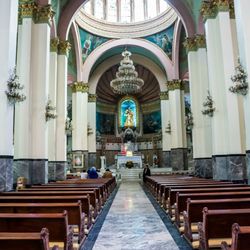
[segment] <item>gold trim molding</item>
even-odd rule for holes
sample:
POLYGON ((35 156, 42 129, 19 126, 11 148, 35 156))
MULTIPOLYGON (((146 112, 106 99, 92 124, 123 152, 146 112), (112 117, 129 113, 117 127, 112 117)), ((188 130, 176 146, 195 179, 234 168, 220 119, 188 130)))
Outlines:
POLYGON ((95 94, 89 94, 88 97, 88 102, 96 102, 97 98, 97 95, 95 94))
POLYGON ((34 2, 32 1, 20 1, 19 5, 18 14, 18 23, 21 24, 22 24, 22 19, 25 18, 33 18, 33 12, 36 6, 34 2))
POLYGON ((203 0, 201 7, 200 12, 203 17, 203 21, 206 22, 207 19, 212 19, 217 17, 218 12, 229 12, 231 20, 235 18, 234 8, 234 4, 233 0, 214 0, 210 2, 204 1, 203 0))
POLYGON ((58 50, 59 38, 57 37, 53 38, 51 38, 50 43, 50 52, 56 52, 57 54, 58 50))
POLYGON ((65 55, 67 56, 71 48, 71 45, 69 41, 64 41, 60 40, 58 46, 58 54, 61 55, 65 55))
POLYGON ((71 85, 72 91, 73 93, 80 92, 84 93, 88 93, 89 89, 89 87, 87 83, 81 82, 75 82, 71 85))
POLYGON ((172 81, 168 81, 167 84, 168 89, 169 91, 180 90, 184 90, 184 85, 182 80, 178 79, 173 79, 172 81))
POLYGON ((37 6, 34 10, 33 16, 34 18, 35 23, 46 23, 50 25, 51 25, 53 17, 54 17, 55 13, 53 10, 51 5, 46 5, 48 6, 37 6))
POLYGON ((188 37, 186 38, 184 43, 183 44, 187 51, 187 52, 196 51, 200 48, 206 48, 206 40, 205 36, 200 34, 197 34, 193 37, 188 37))
POLYGON ((169 100, 169 95, 168 91, 163 91, 165 92, 160 92, 160 100, 169 100))

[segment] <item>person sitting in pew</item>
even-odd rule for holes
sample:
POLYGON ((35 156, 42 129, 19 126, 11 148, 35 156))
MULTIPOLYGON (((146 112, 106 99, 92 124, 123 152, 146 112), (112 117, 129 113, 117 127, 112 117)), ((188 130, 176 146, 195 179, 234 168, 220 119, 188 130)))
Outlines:
POLYGON ((111 173, 110 169, 106 169, 105 173, 103 174, 102 178, 112 178, 113 176, 112 175, 112 171, 111 173))
POLYGON ((98 178, 98 174, 95 167, 94 166, 92 167, 88 170, 88 178, 91 179, 97 179, 98 178))

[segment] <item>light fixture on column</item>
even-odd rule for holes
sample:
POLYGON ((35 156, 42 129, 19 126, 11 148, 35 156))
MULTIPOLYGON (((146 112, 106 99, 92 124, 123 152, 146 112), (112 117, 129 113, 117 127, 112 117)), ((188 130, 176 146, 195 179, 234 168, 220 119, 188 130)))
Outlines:
POLYGON ((120 63, 120 65, 117 72, 116 73, 116 78, 111 81, 110 84, 111 88, 112 88, 114 93, 122 95, 131 94, 135 94, 141 91, 142 86, 144 85, 144 81, 140 78, 139 79, 138 74, 135 70, 135 66, 134 68, 133 62, 130 58, 131 54, 126 48, 122 53, 123 58, 120 63))

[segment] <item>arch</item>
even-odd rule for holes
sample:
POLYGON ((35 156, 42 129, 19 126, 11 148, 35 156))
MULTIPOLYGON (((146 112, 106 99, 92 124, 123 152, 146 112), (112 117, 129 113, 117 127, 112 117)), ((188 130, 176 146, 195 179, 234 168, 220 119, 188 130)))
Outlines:
MULTIPOLYGON (((67 40, 69 28, 73 17, 78 10, 87 0, 76 0, 72 1, 69 1, 63 10, 60 17, 58 28, 58 35, 61 40, 67 40)), ((177 0, 164 0, 173 8, 174 8, 180 17, 184 25, 187 35, 188 36, 193 36, 195 33, 195 23, 190 12, 184 3, 180 0, 176 1, 177 0)))
MULTIPOLYGON (((82 81, 84 82, 88 82, 90 76, 91 70, 98 59, 101 56, 106 52, 111 49, 117 47, 133 45, 134 46, 142 47, 147 50, 154 54, 159 60, 164 68, 167 75, 169 79, 173 79, 174 77, 173 71, 173 66, 172 62, 169 58, 159 47, 152 43, 143 39, 120 39, 118 40, 112 40, 108 41, 97 48, 88 56, 83 66, 82 71, 83 72, 82 77, 82 81)), ((116 63, 120 61, 118 59, 118 61, 116 63)))
MULTIPOLYGON (((167 85, 166 87, 167 78, 166 74, 162 71, 160 67, 145 56, 133 54, 133 60, 134 62, 143 66, 148 69, 153 73, 157 80, 159 84, 161 92, 166 91, 167 91, 167 85)), ((98 66, 94 72, 89 80, 89 93, 91 94, 95 94, 96 92, 97 85, 100 79, 104 72, 105 72, 111 67, 117 64, 121 58, 120 55, 116 55, 106 60, 98 66)))

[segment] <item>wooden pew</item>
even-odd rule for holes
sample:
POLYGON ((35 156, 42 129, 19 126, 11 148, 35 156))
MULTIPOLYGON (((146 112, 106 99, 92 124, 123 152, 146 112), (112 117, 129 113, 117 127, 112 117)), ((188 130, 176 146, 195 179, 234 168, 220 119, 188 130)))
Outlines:
POLYGON ((69 203, 81 201, 82 207, 82 211, 85 213, 86 217, 87 229, 90 230, 92 226, 92 220, 90 211, 90 207, 89 196, 0 196, 0 203, 69 203))
MULTIPOLYGON (((18 190, 18 192, 35 191, 93 191, 96 193, 97 201, 98 199, 97 203, 99 206, 103 206, 104 202, 104 200, 101 194, 101 190, 100 188, 84 187, 79 187, 79 188, 63 186, 64 187, 54 187, 56 186, 50 187, 51 186, 45 187, 41 186, 41 187, 38 188, 38 187, 25 188, 20 190, 18 190)), ((102 207, 99 207, 99 211, 101 208, 102 207)))
POLYGON ((222 187, 249 187, 245 184, 241 184, 225 183, 216 183, 210 182, 212 183, 202 183, 198 184, 186 183, 186 185, 181 184, 169 185, 164 185, 163 188, 162 200, 161 203, 162 203, 164 208, 166 209, 167 205, 167 201, 169 197, 170 189, 196 189, 203 188, 222 187))
MULTIPOLYGON (((30 233, 25 232, 19 233, 8 232, 0 233, 0 244, 1 250, 16 250, 14 249, 23 250, 50 250, 49 243, 49 234, 48 229, 44 228, 43 228, 40 233, 30 233)), ((53 245, 52 250, 59 250, 58 246, 54 246, 53 245)))
POLYGON ((211 209, 217 210, 222 209, 235 209, 250 208, 250 198, 244 198, 222 199, 200 200, 191 200, 189 197, 187 200, 187 206, 186 211, 183 212, 184 222, 184 235, 189 241, 193 241, 193 239, 192 235, 194 232, 198 233, 197 223, 201 221, 202 221, 203 216, 202 212, 204 207, 206 207, 210 210, 211 209), (195 228, 192 232, 192 227, 195 228))
POLYGON ((0 196, 27 196, 25 197, 32 196, 75 196, 79 195, 80 196, 85 195, 89 195, 90 199, 90 205, 91 215, 93 218, 93 223, 94 221, 98 214, 98 208, 101 207, 97 203, 96 195, 94 191, 49 191, 51 190, 45 191, 34 191, 30 190, 28 191, 8 192, 4 192, 0 193, 0 196))
MULTIPOLYGON (((180 196, 180 194, 191 193, 193 194, 198 193, 218 192, 222 193, 227 192, 250 192, 250 187, 248 186, 238 187, 234 186, 218 187, 210 187, 205 188, 200 187, 202 188, 186 189, 180 189, 170 188, 169 190, 169 194, 168 205, 169 209, 171 206, 171 209, 176 202, 176 198, 177 192, 180 196)), ((172 215, 171 210, 169 212, 171 216, 172 215)), ((183 212, 185 210, 180 210, 180 212, 183 212)))
POLYGON ((239 224, 238 223, 234 223, 232 227, 232 241, 231 248, 226 242, 222 242, 221 248, 223 249, 221 250, 249 250, 250 246, 250 225, 248 226, 239 226, 239 224))
POLYGON ((201 249, 208 250, 213 247, 213 248, 221 246, 221 242, 224 241, 229 245, 231 245, 231 230, 233 223, 237 223, 243 226, 247 226, 250 225, 250 209, 214 210, 209 210, 206 206, 203 210, 203 221, 198 223, 199 241, 199 248, 201 249))
POLYGON ((74 232, 76 231, 79 239, 79 242, 81 245, 86 238, 84 230, 85 228, 85 215, 82 211, 82 206, 80 200, 79 202, 73 203, 0 203, 0 213, 33 213, 31 214, 38 213, 61 213, 66 210, 68 215, 68 224, 73 227, 74 232), (77 226, 77 230, 74 230, 76 225, 77 226))
POLYGON ((44 227, 48 229, 49 233, 50 241, 54 243, 65 250, 73 250, 73 233, 72 228, 68 224, 68 220, 67 213, 65 210, 64 213, 43 214, 37 213, 39 214, 22 214, 4 213, 0 214, 0 232, 4 233, 5 232, 13 232, 17 233, 26 232, 28 233, 40 231, 44 227))
POLYGON ((221 199, 240 198, 250 198, 250 193, 249 191, 245 192, 239 192, 219 192, 199 193, 186 193, 180 194, 177 192, 176 196, 175 215, 175 223, 179 228, 180 224, 180 213, 181 213, 186 210, 187 203, 187 199, 189 198, 193 200, 199 200, 204 199, 202 200, 221 199))

